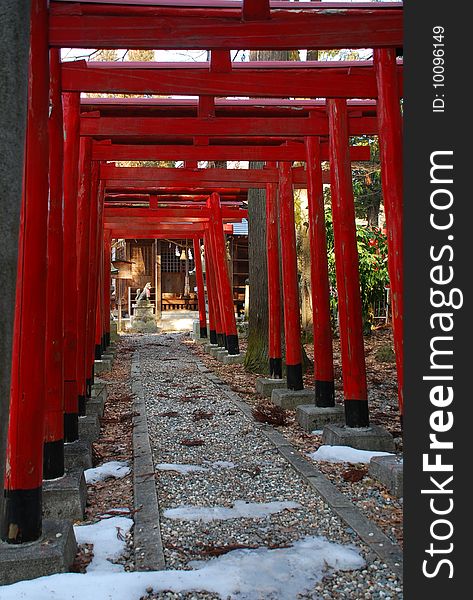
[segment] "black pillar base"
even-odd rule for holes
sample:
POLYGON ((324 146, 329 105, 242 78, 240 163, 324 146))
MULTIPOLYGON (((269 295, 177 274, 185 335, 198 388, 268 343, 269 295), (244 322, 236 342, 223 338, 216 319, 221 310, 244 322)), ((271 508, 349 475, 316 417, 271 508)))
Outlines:
POLYGON ((34 489, 20 490, 5 490, 4 494, 3 511, 1 516, 0 533, 1 539, 7 543, 18 544, 35 541, 41 536, 42 530, 42 486, 34 489))
POLYGON ((346 400, 344 401, 345 413, 345 418, 346 426, 353 428, 369 427, 369 417, 368 400, 346 400))
POLYGON ((238 335, 236 334, 226 335, 227 348, 229 355, 236 355, 240 354, 239 345, 238 335))
POLYGON ((201 326, 200 329, 200 338, 207 338, 207 328, 201 326))
POLYGON ((286 365, 287 383, 287 388, 295 391, 304 389, 303 383, 302 364, 298 364, 294 365, 286 365))
POLYGON ((335 390, 333 381, 325 381, 315 380, 315 405, 318 407, 331 407, 335 406, 335 390))
POLYGON ((70 443, 78 440, 78 413, 64 413, 64 442, 70 443))
POLYGON ((100 360, 103 353, 103 348, 102 344, 99 344, 95 345, 95 354, 94 352, 95 358, 96 360, 100 360))
POLYGON ((43 448, 43 479, 47 480, 62 477, 64 474, 64 440, 60 440, 49 442, 45 442, 43 448))
POLYGON ((92 391, 92 385, 94 380, 94 376, 92 373, 92 377, 86 379, 86 397, 89 398, 91 397, 92 391))
POLYGON ((269 366, 270 378, 277 379, 282 379, 282 358, 269 358, 269 366))
POLYGON ((210 343, 212 344, 216 344, 218 343, 217 339, 217 335, 215 330, 210 330, 210 343))
POLYGON ((86 415, 86 396, 84 395, 79 395, 78 400, 78 412, 79 416, 82 416, 86 415))
POLYGON ((106 332, 105 335, 105 346, 106 348, 110 346, 111 339, 110 332, 106 332))
POLYGON ((217 333, 217 342, 218 346, 222 348, 226 348, 226 337, 224 333, 217 333))

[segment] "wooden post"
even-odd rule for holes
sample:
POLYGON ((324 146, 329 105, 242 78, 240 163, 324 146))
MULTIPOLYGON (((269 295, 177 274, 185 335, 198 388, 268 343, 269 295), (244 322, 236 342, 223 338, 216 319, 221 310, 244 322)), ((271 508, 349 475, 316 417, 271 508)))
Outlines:
POLYGON ((386 219, 388 251, 388 266, 392 307, 392 316, 398 387, 398 399, 401 417, 404 411, 403 392, 404 373, 403 346, 403 165, 402 120, 398 93, 398 83, 396 69, 395 49, 379 48, 374 50, 374 59, 378 91, 377 111, 379 127, 379 140, 383 196, 386 219))
POLYGON ((338 303, 343 381, 346 425, 350 427, 368 427, 369 421, 362 320, 362 313, 355 220, 354 202, 348 142, 348 134, 346 101, 342 99, 329 99, 327 103, 330 135, 331 189, 338 303))
POLYGON ((105 345, 107 348, 110 344, 111 340, 110 332, 111 302, 111 234, 110 230, 104 230, 104 268, 103 291, 104 317, 105 345))
POLYGON ((221 214, 220 198, 218 193, 212 193, 208 201, 208 206, 212 211, 211 222, 210 220, 215 246, 215 260, 216 268, 220 285, 220 292, 222 300, 222 312, 224 320, 227 350, 230 355, 239 355, 239 347, 231 282, 229 276, 226 256, 227 254, 221 214))
MULTIPOLYGON (((277 185, 269 182, 266 186, 266 237, 267 259, 268 285, 268 337, 269 367, 270 377, 275 378, 282 378, 282 359, 281 336, 281 289, 279 259, 278 193, 277 185)), ((276 168, 276 163, 266 163, 269 168, 276 168)))
POLYGON ((79 171, 79 184, 77 202, 77 236, 78 258, 78 274, 77 339, 78 390, 79 398, 79 415, 86 415, 86 379, 88 370, 86 361, 87 339, 87 306, 89 277, 88 279, 90 238, 90 220, 91 204, 90 200, 91 182, 91 138, 81 137, 80 142, 79 171))
POLYGON ((223 308, 222 286, 220 280, 220 273, 217 266, 217 253, 215 243, 213 224, 209 222, 207 239, 208 255, 209 261, 206 263, 207 267, 207 275, 211 278, 212 297, 215 315, 216 342, 220 348, 227 348, 226 336, 225 318, 223 308))
POLYGON ((78 328, 78 263, 77 240, 77 209, 79 165, 79 155, 80 97, 79 93, 63 93, 64 126, 64 284, 63 288, 64 306, 64 411, 64 436, 65 442, 72 442, 78 440, 78 401, 79 397, 78 378, 78 346, 77 342, 78 328))
POLYGON ((64 254, 63 241, 63 116, 60 83, 60 54, 58 49, 51 49, 49 54, 50 58, 50 105, 49 128, 49 201, 47 255, 48 264, 47 277, 46 326, 45 380, 46 388, 46 403, 43 475, 44 480, 61 477, 64 473, 64 312, 63 283, 64 273, 63 258, 64 254))
POLYGON ((302 358, 300 322, 299 297, 296 244, 293 189, 291 162, 279 162, 279 195, 281 254, 282 260, 282 278, 284 294, 284 325, 286 345, 286 359, 287 385, 288 389, 297 390, 303 390, 302 358))
POLYGON ((19 244, 11 387, 10 415, 4 489, 4 500, 0 526, 1 538, 7 542, 16 544, 37 540, 42 531, 42 488, 45 403, 45 370, 44 366, 46 322, 45 318, 47 257, 48 173, 49 154, 48 149, 49 77, 48 42, 48 13, 46 0, 32 0, 31 7, 30 52, 26 144, 19 244))
POLYGON ((211 344, 219 344, 219 339, 218 334, 221 335, 221 325, 218 301, 215 288, 215 276, 212 255, 210 235, 210 227, 207 227, 205 234, 204 243, 205 253, 206 275, 207 291, 209 303, 209 338, 211 344))
POLYGON ((101 229, 101 212, 99 196, 99 165, 96 161, 92 161, 91 170, 90 211, 89 255, 88 276, 87 312, 86 319, 86 396, 90 399, 94 376, 95 344, 96 306, 97 301, 98 289, 97 279, 98 273, 98 252, 99 238, 102 234, 101 229))
POLYGON ((0 303, 2 318, 0 322, 0 413, 2 417, 0 421, 0 514, 2 514, 4 473, 8 430, 12 357, 14 312, 18 256, 18 241, 22 192, 25 136, 26 130, 28 77, 29 34, 30 22, 29 12, 30 6, 29 0, 19 0, 15 2, 3 3, 0 39, 0 81, 5 82, 0 88, 0 130, 2 134, 0 138, 0 196, 2 200, 2 217, 0 221, 0 238, 2 242, 0 250, 0 288, 2 292, 0 303))
POLYGON ((193 243, 194 259, 196 278, 198 302, 200 329, 200 338, 207 338, 207 322, 205 304, 205 298, 204 283, 200 247, 200 239, 197 237, 193 237, 193 243))
POLYGON ((332 336, 330 314, 330 299, 325 218, 320 148, 320 139, 314 136, 306 137, 309 228, 309 234, 311 261, 311 285, 313 320, 315 395, 315 404, 319 407, 330 407, 335 405, 332 336))

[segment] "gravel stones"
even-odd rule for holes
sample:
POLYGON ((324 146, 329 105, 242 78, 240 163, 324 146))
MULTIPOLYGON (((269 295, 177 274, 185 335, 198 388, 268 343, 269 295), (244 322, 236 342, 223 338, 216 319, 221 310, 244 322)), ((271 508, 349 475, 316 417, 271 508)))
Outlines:
MULTIPOLYGON (((260 503, 281 502, 296 502, 302 506, 260 518, 245 518, 208 522, 165 519, 161 516, 162 535, 167 568, 187 569, 190 560, 209 558, 229 546, 268 547, 273 548, 285 546, 305 536, 321 535, 333 542, 358 545, 367 560, 366 571, 337 572, 316 586, 311 593, 302 598, 402 598, 401 584, 385 565, 366 555, 366 549, 359 539, 312 490, 263 435, 257 422, 251 421, 239 411, 228 397, 198 369, 192 354, 183 342, 183 334, 165 335, 144 335, 137 338, 141 360, 141 377, 144 391, 150 440, 155 464, 166 463, 203 466, 207 471, 195 471, 184 474, 174 471, 159 471, 155 474, 160 512, 186 505, 205 507, 221 506, 231 508, 236 500, 260 503), (183 445, 182 440, 203 440, 203 445, 183 445), (193 419, 196 413, 212 414, 212 418, 193 419), (231 461, 232 467, 219 466, 218 461, 231 461)), ((201 591, 183 594, 149 592, 148 598, 187 598, 206 599, 216 597, 201 591)))

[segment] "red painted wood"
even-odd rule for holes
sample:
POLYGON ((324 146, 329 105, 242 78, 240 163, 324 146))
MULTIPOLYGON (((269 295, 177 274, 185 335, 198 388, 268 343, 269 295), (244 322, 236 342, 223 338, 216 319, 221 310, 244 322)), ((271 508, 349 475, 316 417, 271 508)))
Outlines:
POLYGON ((209 226, 213 237, 216 274, 218 279, 221 302, 221 308, 226 336, 236 336, 237 334, 232 287, 228 271, 227 252, 226 245, 221 215, 220 199, 217 193, 214 193, 209 197, 208 206, 212 213, 212 217, 209 226))
POLYGON ((64 123, 64 289, 64 328, 65 336, 64 343, 65 413, 78 413, 77 357, 78 305, 77 262, 77 207, 79 154, 80 101, 78 93, 65 93, 63 97, 64 123))
POLYGON ((293 189, 291 164, 287 162, 280 162, 279 167, 279 203, 280 217, 279 221, 280 231, 284 316, 284 326, 286 345, 286 365, 298 365, 302 363, 299 299, 298 279, 295 226, 293 189))
POLYGON ((98 292, 98 285, 97 281, 98 269, 98 243, 102 236, 100 225, 101 223, 101 210, 98 206, 102 204, 99 200, 99 165, 95 162, 91 163, 90 209, 88 261, 88 270, 87 303, 86 308, 87 312, 85 325, 86 329, 86 379, 92 382, 95 356, 95 340, 96 308, 98 292))
MULTIPOLYGON (((306 157, 305 146, 301 143, 296 143, 278 146, 198 146, 176 145, 169 146, 165 145, 138 145, 112 144, 105 146, 94 143, 92 155, 93 160, 121 161, 126 160, 186 160, 185 168, 197 168, 197 161, 212 160, 288 161, 304 161, 306 157)), ((350 146, 350 159, 357 162, 370 160, 370 146, 350 146)), ((321 160, 329 161, 328 145, 322 145, 321 152, 321 160)))
POLYGON ((270 0, 243 0, 242 19, 246 21, 252 21, 265 20, 270 18, 270 0))
MULTIPOLYGON (((219 335, 225 333, 224 318, 221 307, 221 290, 219 287, 218 275, 212 233, 210 226, 207 226, 205 234, 205 251, 206 277, 211 309, 213 314, 213 320, 216 334, 219 335)), ((210 323, 212 326, 212 321, 210 323)))
POLYGON ((267 50, 305 48, 317 49, 340 48, 402 47, 403 42, 403 21, 402 8, 397 6, 390 9, 371 5, 371 9, 337 8, 327 10, 325 3, 312 10, 272 10, 270 21, 240 21, 240 9, 226 10, 222 8, 194 9, 136 7, 133 12, 129 6, 115 7, 115 17, 109 7, 106 12, 99 6, 96 11, 104 14, 87 14, 82 6, 72 14, 60 14, 61 10, 52 10, 50 22, 50 44, 55 47, 92 48, 118 48, 203 49, 260 49, 267 50))
POLYGON ((194 237, 193 242, 194 264, 195 264, 196 278, 197 292, 199 316, 200 328, 207 328, 206 308, 205 299, 204 283, 200 247, 200 240, 198 237, 194 237))
POLYGON ((329 122, 331 131, 330 144, 332 181, 331 186, 332 206, 339 318, 343 383, 345 400, 367 400, 366 373, 364 350, 358 257, 356 239, 354 203, 350 164, 348 154, 348 139, 346 106, 343 100, 334 99, 328 101, 329 122))
POLYGON ((330 313, 330 302, 325 217, 321 161, 320 140, 316 137, 308 137, 306 141, 307 157, 309 234, 311 257, 311 285, 313 320, 314 358, 314 378, 318 381, 334 381, 332 335, 330 313))
MULTIPOLYGON (((209 332, 216 332, 216 326, 214 300, 214 293, 212 288, 212 284, 211 277, 209 271, 209 267, 210 261, 208 249, 209 243, 208 234, 209 236, 208 229, 203 235, 204 250, 205 270, 205 286, 207 291, 208 307, 208 312, 209 332)), ((211 340, 211 336, 209 336, 209 342, 213 343, 211 340)))
MULTIPOLYGON (((278 97, 333 97, 369 99, 377 97, 376 77, 372 63, 351 62, 343 66, 334 61, 281 63, 234 63, 233 70, 209 70, 208 63, 151 63, 111 63, 78 61, 63 63, 62 72, 63 90, 99 93, 121 93, 171 95, 198 95, 206 97, 221 96, 278 97)), ((402 85, 402 64, 397 68, 402 85)), ((216 109, 212 101, 212 113, 216 109)))
POLYGON ((107 342, 110 335, 111 328, 110 327, 111 303, 111 241, 112 239, 110 231, 104 229, 104 253, 103 257, 104 263, 103 296, 104 314, 104 331, 107 336, 107 342))
POLYGON ((62 101, 60 83, 60 50, 52 49, 49 54, 50 58, 50 114, 48 123, 49 141, 49 210, 48 214, 47 267, 46 337, 45 372, 46 397, 45 442, 55 442, 63 439, 64 435, 64 299, 62 294, 64 277, 63 212, 63 146, 64 142, 62 101))
POLYGON ((77 279, 78 285, 77 340, 78 392, 79 396, 85 396, 86 388, 86 370, 87 372, 86 355, 87 307, 89 278, 88 277, 90 240, 90 214, 91 204, 90 200, 91 182, 91 140, 87 138, 81 138, 80 144, 79 167, 79 183, 77 199, 77 242, 78 260, 77 279))
MULTIPOLYGON (((31 0, 30 56, 28 86, 28 103, 23 193, 19 237, 18 267, 12 360, 11 397, 5 477, 5 493, 20 490, 36 490, 42 486, 45 401, 45 322, 47 252, 48 178, 49 153, 48 148, 49 72, 47 34, 48 20, 46 3, 42 0, 31 0)), ((31 515, 33 522, 37 515, 31 515)), ((33 510, 40 508, 32 505, 33 510)), ((18 534, 27 535, 27 531, 18 534)), ((13 535, 9 530, 8 537, 13 535)))
MULTIPOLYGON (((87 98, 83 97, 81 101, 81 108, 83 112, 100 111, 102 116, 191 116, 197 116, 199 98, 121 98, 109 97, 87 98)), ((326 100, 316 100, 285 98, 263 98, 259 99, 225 98, 216 98, 214 103, 217 116, 284 116, 297 115, 306 117, 311 112, 326 114, 326 100)), ((348 113, 359 112, 367 116, 376 114, 376 102, 372 100, 347 100, 348 113)))
MULTIPOLYGON (((157 222, 168 220, 180 220, 188 222, 207 222, 211 215, 210 210, 205 206, 200 207, 182 208, 178 207, 174 208, 114 208, 106 206, 104 214, 107 221, 117 217, 131 218, 140 217, 145 217, 157 222)), ((222 219, 227 220, 237 221, 248 217, 248 211, 245 209, 223 207, 221 210, 222 215, 222 219)))
MULTIPOLYGON (((127 0, 126 7, 113 5, 124 5, 123 0, 77 0, 54 0, 52 4, 55 11, 59 14, 76 14, 79 4, 82 11, 90 10, 94 13, 113 12, 110 14, 133 14, 134 7, 149 7, 154 12, 157 7, 176 7, 176 0, 127 0), (67 7, 68 2, 74 6, 67 7), (87 4, 97 5, 88 7, 87 4)), ((231 8, 241 8, 242 0, 178 0, 179 8, 185 8, 196 7, 200 8, 209 7, 226 9, 231 8)), ((373 5, 371 1, 361 2, 330 2, 311 0, 311 4, 301 4, 300 10, 308 10, 324 8, 341 9, 365 8, 372 9, 373 5)), ((271 0, 270 5, 272 9, 278 8, 295 9, 290 0, 271 0)), ((402 7, 402 2, 391 2, 387 5, 380 5, 379 9, 383 6, 387 8, 402 7)))
MULTIPOLYGON (((317 116, 311 119, 302 117, 290 119, 275 117, 269 119, 260 117, 251 119, 240 117, 188 117, 179 119, 163 117, 94 117, 86 113, 81 119, 81 135, 97 138, 117 138, 121 140, 130 137, 143 141, 163 138, 163 136, 204 136, 211 137, 234 136, 238 137, 275 136, 284 138, 291 137, 303 137, 307 135, 328 135, 328 119, 323 116, 317 116)), ((350 118, 349 129, 350 135, 372 135, 377 134, 377 122, 375 117, 350 118)))
POLYGON ((379 128, 379 139, 383 196, 385 210, 388 245, 388 267, 390 280, 394 342, 397 369, 399 409, 402 415, 404 408, 403 393, 404 371, 403 336, 403 166, 402 119, 399 100, 396 96, 398 88, 395 63, 395 53, 388 49, 378 49, 374 54, 379 94, 379 108, 378 112, 379 128))
MULTIPOLYGON (((281 289, 279 255, 278 194, 278 188, 276 184, 271 183, 266 185, 266 238, 267 260, 268 286, 268 314, 269 318, 268 333, 268 350, 270 359, 282 359, 281 336, 281 289)), ((276 168, 276 163, 267 163, 268 168, 276 168)))

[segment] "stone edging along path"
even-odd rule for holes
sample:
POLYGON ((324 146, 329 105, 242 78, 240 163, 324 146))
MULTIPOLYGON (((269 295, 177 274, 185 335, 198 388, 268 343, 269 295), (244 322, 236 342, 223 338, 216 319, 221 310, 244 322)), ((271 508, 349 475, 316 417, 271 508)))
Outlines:
POLYGON ((149 438, 141 374, 140 355, 139 351, 135 351, 132 358, 131 369, 131 390, 134 398, 133 407, 134 416, 133 421, 133 484, 134 506, 134 534, 133 538, 136 570, 141 571, 153 571, 166 569, 160 528, 159 509, 155 481, 154 468, 149 438))
MULTIPOLYGON (((310 462, 280 433, 270 425, 256 423, 253 418, 250 406, 245 402, 199 360, 193 358, 198 370, 211 382, 249 419, 255 424, 298 474, 304 478, 315 492, 324 500, 337 516, 351 528, 376 556, 389 566, 401 580, 403 560, 402 549, 394 543, 372 522, 310 462)), ((165 568, 164 556, 159 525, 159 510, 154 477, 154 469, 148 432, 140 371, 139 352, 136 351, 132 361, 132 391, 135 396, 134 411, 139 414, 135 417, 133 438, 134 448, 134 494, 135 518, 134 541, 137 570, 156 570, 165 568)))

